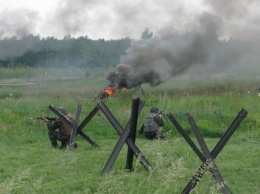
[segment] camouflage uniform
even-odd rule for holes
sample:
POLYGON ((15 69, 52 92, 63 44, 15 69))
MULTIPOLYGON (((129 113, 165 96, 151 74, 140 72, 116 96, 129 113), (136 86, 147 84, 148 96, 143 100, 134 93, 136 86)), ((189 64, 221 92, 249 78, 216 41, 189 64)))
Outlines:
MULTIPOLYGON (((53 147, 58 149, 58 145, 57 141, 61 141, 61 145, 60 149, 66 148, 70 140, 71 132, 72 132, 72 128, 67 124, 59 118, 47 123, 48 132, 49 138, 53 147), (56 129, 59 129, 59 131, 56 131, 56 129)), ((68 114, 65 114, 65 115, 69 120, 73 122, 74 119, 72 115, 68 114)))
POLYGON ((164 123, 160 115, 159 113, 158 115, 159 108, 158 111, 151 111, 151 113, 145 117, 143 127, 143 132, 144 136, 148 139, 161 139, 165 137, 161 134, 162 128, 164 125, 164 123))

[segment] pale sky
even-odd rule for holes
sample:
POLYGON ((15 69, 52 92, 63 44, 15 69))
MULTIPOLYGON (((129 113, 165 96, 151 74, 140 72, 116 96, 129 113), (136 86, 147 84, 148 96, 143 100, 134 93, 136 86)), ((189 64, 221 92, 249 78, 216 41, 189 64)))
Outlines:
POLYGON ((13 36, 20 37, 29 34, 39 35, 42 37, 51 37, 62 38, 69 34, 73 37, 83 36, 87 36, 92 39, 97 39, 101 38, 108 39, 118 39, 128 37, 135 39, 140 38, 141 34, 147 26, 157 36, 167 35, 170 31, 182 33, 200 28, 198 24, 199 17, 206 12, 214 15, 220 22, 219 34, 223 38, 235 37, 244 40, 255 40, 260 32, 260 15, 258 10, 260 10, 260 4, 258 0, 181 0, 148 0, 144 1, 136 0, 43 0, 0 0, 0 39, 13 36))

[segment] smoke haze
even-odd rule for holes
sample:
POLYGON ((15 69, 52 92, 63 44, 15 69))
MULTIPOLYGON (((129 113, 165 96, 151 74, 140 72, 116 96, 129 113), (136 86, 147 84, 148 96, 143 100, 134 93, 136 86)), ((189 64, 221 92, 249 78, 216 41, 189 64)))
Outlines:
POLYGON ((100 38, 111 39, 130 37, 134 40, 114 72, 110 72, 107 76, 111 86, 131 88, 143 83, 148 83, 152 86, 157 86, 174 76, 184 74, 188 72, 204 72, 208 73, 239 72, 244 71, 253 72, 259 68, 260 50, 258 34, 260 33, 260 2, 256 0, 211 0, 183 1, 179 0, 145 1, 134 0, 130 1, 109 0, 80 0, 76 1, 64 0, 59 0, 48 14, 43 16, 34 11, 28 10, 15 11, 7 10, 2 11, 0 15, 0 38, 11 36, 21 37, 29 33, 39 34, 43 36, 53 36, 61 38, 69 34, 75 36, 86 35, 91 38, 96 39, 100 38), (155 36, 150 39, 139 40, 145 28, 149 28, 155 36))
POLYGON ((219 73, 246 73, 245 71, 251 73, 259 68, 259 59, 260 49, 257 38, 246 33, 240 32, 241 37, 244 41, 236 39, 224 39, 222 35, 224 22, 222 17, 213 13, 205 12, 197 17, 197 24, 193 31, 188 32, 181 34, 170 30, 164 29, 162 35, 157 38, 148 39, 137 41, 133 41, 131 47, 126 51, 126 55, 121 57, 121 64, 119 64, 115 72, 110 72, 107 76, 111 86, 122 88, 132 88, 147 82, 152 86, 157 86, 166 81, 174 76, 190 72, 214 74, 219 73))
POLYGON ((7 2, 0 1, 1 5, 0 12, 0 23, 5 25, 0 25, 0 38, 16 36, 22 36, 18 29, 24 29, 24 34, 33 34, 45 37, 51 37, 62 38, 69 34, 73 37, 88 35, 91 39, 97 39, 101 38, 108 39, 113 39, 129 37, 135 39, 140 38, 140 35, 146 27, 153 31, 156 35, 161 36, 169 31, 183 33, 192 31, 199 26, 198 18, 206 12, 216 16, 221 20, 222 24, 219 34, 220 38, 236 38, 243 41, 255 40, 260 30, 259 24, 260 20, 260 2, 256 0, 232 0, 228 1, 220 0, 196 0, 192 1, 186 0, 174 0, 176 1, 167 0, 157 1, 153 0, 149 1, 129 0, 122 1, 116 0, 79 0, 75 1, 65 0, 53 0, 39 1, 32 7, 33 2, 28 1, 30 7, 24 5, 27 0, 21 1, 21 8, 18 7, 18 2, 14 0, 7 1, 14 5, 6 7, 7 2), (40 12, 41 6, 46 11, 40 12))

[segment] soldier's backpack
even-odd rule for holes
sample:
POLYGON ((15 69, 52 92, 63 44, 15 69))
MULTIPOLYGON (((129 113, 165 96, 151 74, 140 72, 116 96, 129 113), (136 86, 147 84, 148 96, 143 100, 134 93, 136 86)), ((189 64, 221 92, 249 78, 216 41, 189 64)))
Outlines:
POLYGON ((149 132, 156 131, 160 129, 160 127, 154 120, 155 113, 151 113, 151 114, 146 117, 145 116, 144 123, 144 132, 149 132))

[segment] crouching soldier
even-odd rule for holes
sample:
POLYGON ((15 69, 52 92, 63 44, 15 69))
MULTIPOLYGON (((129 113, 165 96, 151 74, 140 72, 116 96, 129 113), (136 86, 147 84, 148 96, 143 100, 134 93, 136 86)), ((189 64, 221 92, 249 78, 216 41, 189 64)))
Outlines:
MULTIPOLYGON (((66 148, 69 143, 72 130, 72 128, 66 123, 59 118, 54 119, 56 120, 52 120, 48 122, 47 123, 48 133, 51 144, 54 148, 58 148, 58 144, 57 141, 60 141, 61 143, 60 149, 62 149, 66 148), (59 129, 58 130, 58 131, 55 130, 59 129)), ((74 117, 70 114, 66 112, 66 110, 60 107, 56 109, 65 116, 72 122, 74 121, 74 117)), ((73 144, 74 148, 78 147, 77 146, 77 144, 73 144)))
POLYGON ((144 122, 142 127, 141 129, 141 133, 143 133, 146 138, 149 139, 165 139, 165 137, 162 133, 163 128, 164 124, 163 120, 161 117, 163 113, 164 112, 160 111, 158 107, 155 106, 150 109, 150 114, 149 114, 144 118, 144 122))

